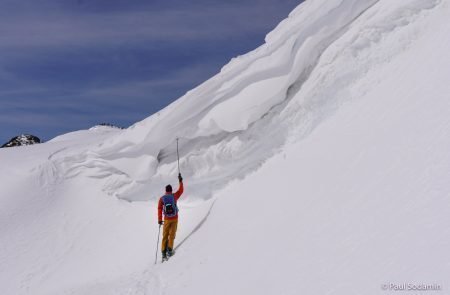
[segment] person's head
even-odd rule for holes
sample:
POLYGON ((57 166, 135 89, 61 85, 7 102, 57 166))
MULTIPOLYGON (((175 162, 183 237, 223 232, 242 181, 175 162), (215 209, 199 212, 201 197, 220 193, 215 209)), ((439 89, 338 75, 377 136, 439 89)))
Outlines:
POLYGON ((167 193, 171 193, 172 191, 172 187, 169 183, 169 185, 167 185, 165 189, 167 193))

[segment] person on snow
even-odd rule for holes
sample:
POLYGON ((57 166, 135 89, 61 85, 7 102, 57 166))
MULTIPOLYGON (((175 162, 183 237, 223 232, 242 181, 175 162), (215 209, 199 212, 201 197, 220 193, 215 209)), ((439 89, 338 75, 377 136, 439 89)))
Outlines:
POLYGON ((162 242, 161 246, 163 259, 164 259, 173 255, 174 244, 174 240, 176 235, 178 219, 178 214, 177 201, 181 196, 184 190, 183 179, 180 172, 178 176, 179 184, 179 189, 174 193, 172 193, 172 187, 170 184, 166 186, 165 190, 165 194, 159 199, 158 208, 158 224, 161 225, 163 224, 163 233, 162 242), (162 216, 164 213, 164 223, 162 217, 162 216))

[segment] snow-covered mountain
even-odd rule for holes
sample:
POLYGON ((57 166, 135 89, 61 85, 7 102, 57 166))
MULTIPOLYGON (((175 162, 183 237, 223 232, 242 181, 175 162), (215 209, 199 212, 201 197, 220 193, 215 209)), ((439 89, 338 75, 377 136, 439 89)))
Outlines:
POLYGON ((0 146, 0 148, 23 146, 37 144, 41 143, 41 140, 37 137, 33 135, 27 134, 23 134, 14 137, 6 143, 0 146))
POLYGON ((66 134, 40 145, 0 150, 2 188, 0 195, 0 283, 2 294, 96 294, 384 294, 403 287, 445 289, 450 286, 450 181, 450 20, 450 0, 308 0, 296 8, 266 39, 266 43, 254 51, 234 59, 218 74, 161 111, 127 129, 99 128, 66 134), (186 191, 180 202, 180 221, 176 244, 177 254, 167 264, 154 264, 158 227, 156 221, 156 202, 167 183, 175 184, 177 172, 176 141, 178 137, 181 171, 185 179, 186 191))

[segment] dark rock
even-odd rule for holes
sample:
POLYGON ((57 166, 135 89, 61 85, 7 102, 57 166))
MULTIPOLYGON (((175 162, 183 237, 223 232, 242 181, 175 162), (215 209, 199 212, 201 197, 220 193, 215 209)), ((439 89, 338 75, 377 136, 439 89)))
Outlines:
POLYGON ((101 123, 96 126, 104 126, 114 128, 120 129, 124 129, 124 127, 120 127, 110 123, 101 123))
POLYGON ((37 137, 33 135, 26 134, 22 134, 13 138, 8 142, 2 145, 1 148, 9 147, 22 146, 31 145, 41 143, 41 140, 37 137))

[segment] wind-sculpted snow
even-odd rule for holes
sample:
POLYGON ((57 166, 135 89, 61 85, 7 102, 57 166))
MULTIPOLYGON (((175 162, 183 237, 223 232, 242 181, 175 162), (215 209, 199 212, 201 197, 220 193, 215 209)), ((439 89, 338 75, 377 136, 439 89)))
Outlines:
POLYGON ((105 191, 119 198, 130 200, 146 200, 153 196, 149 193, 159 190, 177 174, 176 148, 176 138, 179 138, 181 171, 190 184, 191 194, 202 199, 209 198, 212 192, 234 179, 240 178, 251 172, 272 155, 286 142, 289 131, 294 129, 298 122, 292 122, 293 113, 282 113, 289 101, 300 91, 328 47, 350 29, 352 22, 378 1, 335 0, 324 3, 306 4, 302 12, 294 13, 267 37, 267 43, 254 51, 235 59, 217 75, 187 94, 165 109, 145 120, 136 124, 120 135, 83 154, 61 158, 57 165, 71 177, 84 173, 93 177, 105 179, 105 191))
POLYGON ((376 13, 389 4, 381 3, 365 14, 378 1, 334 1, 305 3, 305 9, 295 12, 267 37, 267 43, 249 54, 235 59, 216 76, 185 95, 170 106, 84 154, 60 159, 62 169, 66 170, 68 178, 82 173, 105 180, 104 191, 116 197, 133 201, 154 198, 164 185, 172 181, 177 172, 176 149, 176 138, 179 138, 181 172, 189 179, 192 198, 208 199, 212 193, 232 180, 241 178, 255 169, 276 152, 288 139, 293 140, 304 137, 318 124, 346 101, 364 94, 357 89, 349 90, 346 86, 373 67, 374 58, 381 65, 403 50, 404 46, 413 41, 415 32, 404 32, 405 42, 400 42, 386 50, 376 48, 381 40, 391 32, 410 23, 422 12, 432 8, 441 1, 409 1, 389 10, 384 14, 376 13), (308 6, 312 13, 308 15, 308 6))

